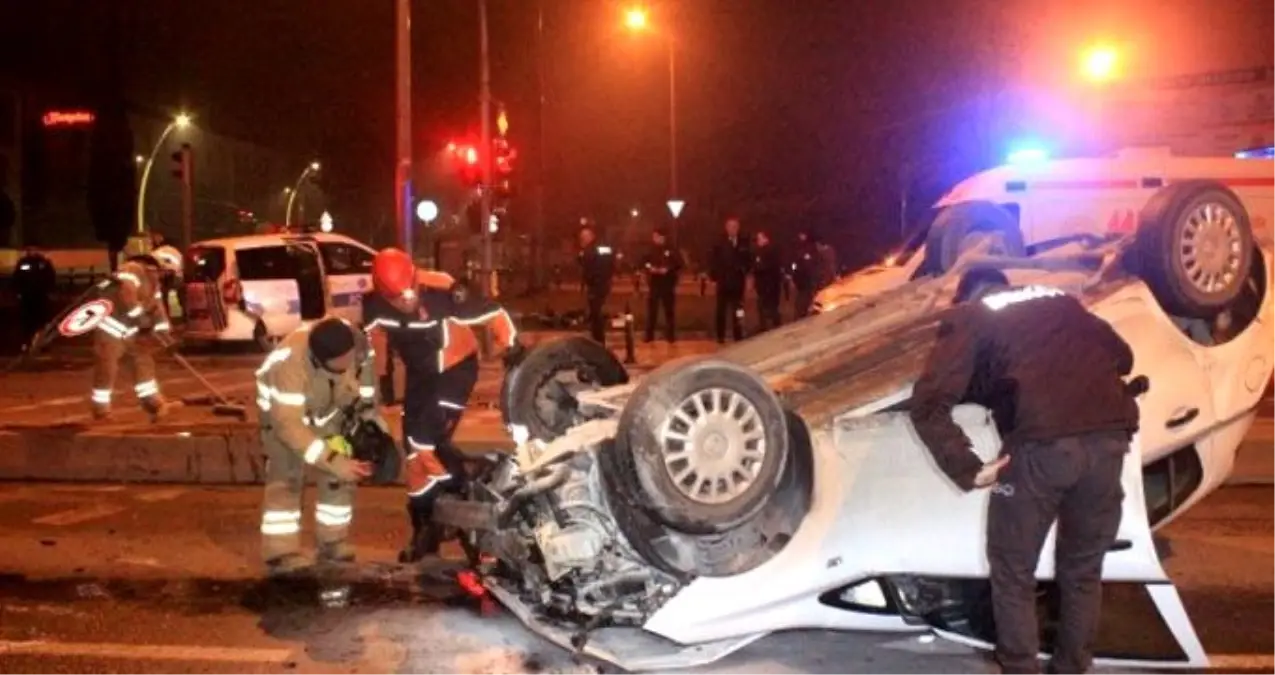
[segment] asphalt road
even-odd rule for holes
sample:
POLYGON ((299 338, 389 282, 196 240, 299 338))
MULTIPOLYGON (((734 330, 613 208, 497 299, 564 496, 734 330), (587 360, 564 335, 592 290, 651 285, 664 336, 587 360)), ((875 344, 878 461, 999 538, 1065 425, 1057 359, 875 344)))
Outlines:
MULTIPOLYGON (((596 664, 584 663, 532 636, 499 608, 477 606, 461 598, 439 563, 414 571, 392 563, 403 533, 402 496, 396 489, 362 490, 355 522, 360 564, 342 576, 352 589, 348 608, 324 608, 318 604, 314 587, 275 588, 258 579, 256 526, 260 489, 0 484, 0 672, 597 672, 596 664)), ((1272 636, 1273 496, 1271 487, 1231 487, 1216 493, 1165 531, 1173 552, 1166 565, 1180 590, 1202 640, 1220 671, 1271 672, 1275 640, 1272 636)), ((813 631, 771 636, 704 671, 708 672, 995 672, 981 654, 940 641, 895 635, 837 634, 813 631)))

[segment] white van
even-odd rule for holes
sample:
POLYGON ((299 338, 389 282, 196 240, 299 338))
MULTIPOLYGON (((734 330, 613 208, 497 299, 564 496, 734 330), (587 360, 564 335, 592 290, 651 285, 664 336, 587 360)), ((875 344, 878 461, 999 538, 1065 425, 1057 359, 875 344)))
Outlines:
POLYGON ((331 314, 353 321, 360 320, 362 295, 371 288, 371 268, 375 250, 351 238, 335 234, 317 233, 313 234, 265 234, 204 241, 193 244, 186 253, 184 264, 186 327, 184 339, 191 341, 250 341, 267 351, 280 339, 304 324, 331 314))
MULTIPOLYGON (((1275 168, 1270 159, 1188 157, 1176 156, 1160 148, 1125 149, 1110 157, 1028 161, 1000 166, 975 175, 959 183, 936 203, 933 222, 910 237, 903 247, 880 263, 841 279, 821 291, 816 298, 815 311, 827 311, 857 299, 897 287, 910 280, 946 270, 963 251, 989 239, 993 252, 1027 256, 1075 238, 1128 234, 1138 229, 1140 214, 1155 195, 1176 184, 1206 182, 1229 189, 1248 213, 1253 232, 1269 235, 1275 215, 1275 168)), ((1171 238, 1179 239, 1178 256, 1187 255, 1191 245, 1188 232, 1178 232, 1171 238)), ((1191 265, 1193 260, 1172 261, 1175 269, 1191 265)), ((1243 246, 1242 242, 1226 239, 1223 246, 1243 246)), ((1237 230, 1230 230, 1227 237, 1241 236, 1237 230)))

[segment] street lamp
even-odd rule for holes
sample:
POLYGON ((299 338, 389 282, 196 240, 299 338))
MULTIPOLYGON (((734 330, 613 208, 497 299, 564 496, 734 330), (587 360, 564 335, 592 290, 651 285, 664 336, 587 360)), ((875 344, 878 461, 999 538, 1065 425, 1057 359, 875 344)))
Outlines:
POLYGON ((1108 46, 1099 46, 1087 50, 1082 57, 1082 73, 1087 80, 1096 83, 1104 83, 1116 78, 1119 62, 1119 55, 1115 48, 1108 46))
POLYGON ((295 184, 292 188, 285 188, 285 191, 289 196, 285 212, 285 227, 291 225, 291 221, 293 205, 304 181, 312 174, 318 172, 321 168, 319 161, 311 161, 300 174, 295 184))
MULTIPOLYGON (((669 142, 670 154, 669 160, 670 184, 670 199, 678 199, 677 160, 676 92, 675 41, 671 33, 666 33, 668 52, 669 86, 669 128, 670 138, 669 142)), ((631 7, 625 11, 624 20, 625 26, 632 32, 646 32, 650 27, 649 14, 644 7, 631 7)))
POLYGON ((145 162, 138 191, 137 210, 137 234, 143 234, 145 230, 144 216, 145 200, 149 177, 155 158, 169 135, 175 130, 184 129, 191 125, 192 117, 188 114, 183 112, 176 115, 164 129, 145 162))

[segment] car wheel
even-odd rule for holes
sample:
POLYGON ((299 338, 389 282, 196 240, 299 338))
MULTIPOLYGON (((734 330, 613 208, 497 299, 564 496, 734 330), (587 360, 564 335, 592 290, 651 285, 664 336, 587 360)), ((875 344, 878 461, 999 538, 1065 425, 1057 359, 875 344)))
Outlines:
POLYGON ((1210 318, 1225 309, 1239 297, 1249 276, 1253 262, 1253 233, 1248 213, 1234 193, 1220 184, 1210 181, 1187 181, 1169 186, 1154 194, 1140 214, 1135 249, 1137 272, 1149 286, 1159 302, 1172 315, 1195 318, 1210 318))
POLYGON ((604 346, 582 336, 572 336, 537 345, 529 350, 520 363, 505 374, 500 395, 502 418, 505 426, 525 426, 531 438, 548 442, 560 436, 581 420, 576 396, 582 392, 623 384, 628 381, 628 375, 622 363, 604 346))
POLYGON ((722 533, 740 527, 758 514, 773 495, 788 461, 788 432, 784 409, 770 388, 753 373, 734 363, 710 357, 688 359, 666 364, 642 380, 622 410, 613 450, 625 464, 631 462, 634 470, 612 477, 630 484, 617 490, 644 507, 656 520, 680 532, 696 534, 722 533))
POLYGON ((985 241, 991 243, 987 254, 1011 256, 1021 256, 1026 254, 1021 232, 1011 214, 1000 206, 989 202, 973 201, 946 206, 935 219, 927 239, 925 267, 933 273, 942 273, 952 268, 963 253, 974 248, 985 241))
POLYGON ((259 320, 254 326, 253 335, 253 341, 258 350, 265 353, 271 352, 278 344, 281 338, 270 334, 263 322, 259 320))

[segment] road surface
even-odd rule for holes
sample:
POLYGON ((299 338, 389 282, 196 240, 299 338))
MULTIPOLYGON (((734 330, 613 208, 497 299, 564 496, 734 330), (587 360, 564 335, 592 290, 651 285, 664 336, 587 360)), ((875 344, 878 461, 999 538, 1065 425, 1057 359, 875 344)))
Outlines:
MULTIPOLYGON (((418 574, 392 563, 403 536, 402 495, 395 489, 364 489, 358 496, 355 537, 361 561, 349 574, 352 604, 344 608, 321 608, 314 588, 272 589, 257 577, 259 489, 154 486, 2 484, 0 494, 0 672, 596 672, 596 664, 584 663, 537 640, 500 609, 477 607, 462 600, 437 563, 418 574)), ((1166 529, 1173 553, 1166 564, 1181 591, 1204 644, 1222 671, 1271 672, 1273 568, 1271 487, 1226 487, 1166 529)), ((835 634, 813 631, 769 637, 704 672, 994 672, 980 654, 942 642, 887 635, 835 634)))

